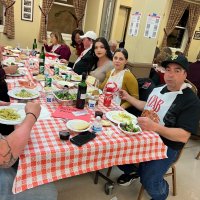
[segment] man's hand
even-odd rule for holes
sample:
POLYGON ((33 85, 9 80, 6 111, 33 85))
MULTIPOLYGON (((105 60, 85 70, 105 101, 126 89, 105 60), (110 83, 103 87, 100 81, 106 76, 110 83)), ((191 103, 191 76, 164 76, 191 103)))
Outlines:
POLYGON ((40 114, 41 108, 41 107, 39 103, 29 102, 28 102, 25 107, 25 112, 28 113, 32 113, 38 118, 40 114))
POLYGON ((138 117, 138 123, 142 130, 149 131, 155 131, 156 133, 157 127, 158 124, 150 119, 151 118, 145 117, 138 117))

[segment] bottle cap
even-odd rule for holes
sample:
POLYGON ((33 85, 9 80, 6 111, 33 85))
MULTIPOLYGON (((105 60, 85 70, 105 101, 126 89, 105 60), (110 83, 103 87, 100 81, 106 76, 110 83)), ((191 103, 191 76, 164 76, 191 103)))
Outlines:
POLYGON ((97 120, 101 120, 101 117, 99 116, 96 117, 97 120))

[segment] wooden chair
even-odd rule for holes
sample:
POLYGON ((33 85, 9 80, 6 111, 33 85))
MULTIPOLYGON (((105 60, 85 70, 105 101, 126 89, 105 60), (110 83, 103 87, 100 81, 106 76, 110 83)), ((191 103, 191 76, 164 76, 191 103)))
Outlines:
POLYGON ((186 78, 185 82, 190 84, 192 87, 193 88, 191 88, 193 92, 197 95, 198 91, 197 87, 190 81, 187 79, 186 78))
MULTIPOLYGON (((172 180, 173 192, 173 196, 176 196, 177 194, 177 189, 176 185, 177 187, 176 180, 176 166, 175 166, 181 155, 183 151, 183 149, 182 149, 179 154, 176 160, 171 166, 169 170, 164 176, 165 177, 172 176, 172 180)), ((143 192, 144 192, 144 188, 145 187, 141 186, 137 200, 142 200, 143 192)))
POLYGON ((196 157, 197 161, 198 160, 200 159, 200 152, 199 152, 196 157))

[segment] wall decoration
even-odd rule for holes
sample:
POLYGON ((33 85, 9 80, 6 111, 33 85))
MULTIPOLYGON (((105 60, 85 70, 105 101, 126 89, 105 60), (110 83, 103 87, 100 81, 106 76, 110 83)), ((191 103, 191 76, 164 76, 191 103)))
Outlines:
POLYGON ((133 36, 137 36, 138 34, 140 22, 141 16, 142 14, 140 12, 136 12, 132 14, 131 15, 130 26, 129 31, 129 35, 133 36))
POLYGON ((33 14, 34 0, 21 0, 21 19, 27 21, 33 21, 33 14))
POLYGON ((156 37, 159 27, 161 17, 155 13, 151 14, 150 13, 147 17, 146 25, 144 35, 144 37, 152 38, 156 38, 156 37))
POLYGON ((198 40, 200 40, 200 31, 195 31, 193 39, 198 40))

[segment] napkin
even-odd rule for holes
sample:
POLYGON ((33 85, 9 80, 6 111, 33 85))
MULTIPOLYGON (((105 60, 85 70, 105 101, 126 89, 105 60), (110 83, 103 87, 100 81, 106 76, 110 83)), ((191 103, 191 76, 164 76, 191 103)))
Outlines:
POLYGON ((92 111, 90 110, 81 110, 71 106, 59 106, 56 110, 52 115, 52 117, 57 118, 62 118, 70 120, 75 119, 82 119, 80 120, 90 121, 92 113, 92 111), (80 113, 80 115, 78 114, 77 116, 77 113, 80 113))

